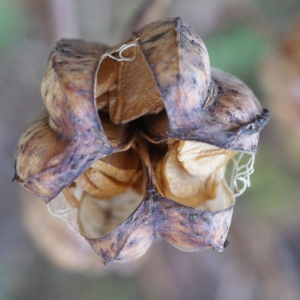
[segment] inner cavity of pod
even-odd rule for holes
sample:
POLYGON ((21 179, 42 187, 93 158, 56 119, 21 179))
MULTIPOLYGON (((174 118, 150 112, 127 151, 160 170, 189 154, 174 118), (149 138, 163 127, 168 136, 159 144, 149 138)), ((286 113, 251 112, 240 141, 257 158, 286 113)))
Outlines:
POLYGON ((101 63, 97 74, 96 95, 96 105, 98 110, 108 112, 111 122, 115 124, 125 124, 142 116, 147 115, 156 114, 160 112, 165 108, 157 85, 150 69, 142 53, 137 45, 125 49, 121 52, 116 52, 104 58, 101 63))

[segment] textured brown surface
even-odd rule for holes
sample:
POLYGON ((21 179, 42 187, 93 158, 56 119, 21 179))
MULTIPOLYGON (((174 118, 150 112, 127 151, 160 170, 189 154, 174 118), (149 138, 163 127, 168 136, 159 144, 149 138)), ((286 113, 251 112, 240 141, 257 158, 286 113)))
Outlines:
POLYGON ((248 152, 256 152, 259 132, 269 120, 269 112, 263 109, 251 90, 239 79, 231 75, 214 69, 211 74, 207 50, 203 42, 189 25, 177 18, 156 22, 146 26, 134 35, 139 38, 138 42, 158 85, 168 118, 168 131, 160 136, 153 136, 147 129, 147 122, 145 130, 153 140, 160 141, 169 138, 177 138, 183 140, 190 140, 201 141, 215 145, 222 148, 248 152))
POLYGON ((104 45, 90 44, 75 40, 71 41, 61 40, 51 55, 42 88, 42 94, 49 116, 43 119, 43 124, 35 123, 33 128, 29 128, 21 137, 16 159, 16 175, 15 179, 37 195, 41 197, 47 202, 56 196, 61 190, 67 186, 97 159, 112 152, 112 147, 104 133, 96 111, 94 100, 94 83, 97 70, 99 66, 99 59, 106 49, 104 45), (50 117, 52 122, 47 123, 50 117))
POLYGON ((233 210, 233 206, 227 209, 213 213, 205 211, 201 211, 193 208, 181 205, 169 199, 159 196, 156 192, 147 196, 142 203, 137 209, 123 224, 103 238, 95 239, 87 239, 101 259, 104 264, 119 261, 130 261, 139 258, 150 246, 153 240, 157 237, 163 237, 170 243, 181 250, 191 252, 198 251, 202 249, 212 248, 222 252, 228 231, 233 210))

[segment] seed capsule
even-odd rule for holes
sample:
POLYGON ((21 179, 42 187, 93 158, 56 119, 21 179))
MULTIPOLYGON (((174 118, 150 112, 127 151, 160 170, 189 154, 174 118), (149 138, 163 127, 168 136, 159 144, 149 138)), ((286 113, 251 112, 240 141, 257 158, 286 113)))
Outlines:
POLYGON ((42 86, 42 95, 47 111, 44 117, 32 125, 20 138, 16 158, 16 180, 44 200, 50 207, 54 203, 67 203, 67 209, 75 218, 76 229, 87 239, 105 264, 116 261, 129 261, 140 257, 148 248, 156 237, 162 236, 175 246, 185 251, 196 251, 203 248, 223 250, 232 214, 235 198, 224 179, 227 162, 238 152, 256 153, 259 132, 269 120, 269 115, 246 85, 234 76, 210 68, 208 53, 204 44, 191 27, 177 17, 152 23, 134 33, 123 43, 112 48, 103 45, 75 40, 60 40, 51 55, 42 86))

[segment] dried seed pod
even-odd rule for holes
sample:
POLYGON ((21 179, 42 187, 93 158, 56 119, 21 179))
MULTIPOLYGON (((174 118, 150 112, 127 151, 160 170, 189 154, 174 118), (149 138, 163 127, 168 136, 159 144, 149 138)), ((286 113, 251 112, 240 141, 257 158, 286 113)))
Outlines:
MULTIPOLYGON (((151 23, 135 33, 123 43, 112 48, 97 44, 86 43, 76 40, 63 40, 59 42, 51 55, 42 86, 42 94, 48 113, 42 120, 35 123, 21 137, 17 151, 15 179, 47 202, 51 211, 56 205, 69 212, 68 222, 86 238, 105 263, 134 260, 143 254, 157 236, 162 236, 175 246, 186 251, 196 251, 202 248, 213 248, 223 250, 231 218, 235 197, 225 181, 225 170, 227 162, 237 152, 256 153, 259 132, 268 121, 269 115, 246 85, 233 76, 210 68, 208 53, 203 42, 191 28, 179 18, 151 23), (55 198, 62 190, 65 197, 65 203, 55 198)), ((238 175, 234 175, 233 182, 239 179, 238 175)))

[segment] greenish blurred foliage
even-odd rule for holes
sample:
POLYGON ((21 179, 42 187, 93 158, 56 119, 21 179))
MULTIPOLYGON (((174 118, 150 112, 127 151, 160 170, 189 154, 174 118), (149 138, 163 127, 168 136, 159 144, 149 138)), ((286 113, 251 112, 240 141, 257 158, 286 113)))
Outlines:
POLYGON ((265 16, 269 19, 273 21, 279 28, 286 30, 289 28, 289 22, 299 16, 300 2, 299 0, 254 0, 253 2, 257 8, 259 13, 265 16))
POLYGON ((298 180, 290 173, 282 167, 281 163, 278 163, 274 156, 270 154, 270 150, 266 147, 261 147, 259 150, 259 154, 256 155, 256 160, 255 167, 256 171, 251 178, 251 188, 248 189, 245 195, 245 200, 257 210, 272 217, 276 217, 277 215, 284 214, 286 206, 292 205, 292 201, 296 201, 291 193, 298 184, 298 180))
POLYGON ((257 31, 242 24, 235 23, 224 31, 218 31, 217 33, 210 36, 205 40, 212 66, 233 74, 238 77, 239 77, 251 87, 255 87, 255 77, 260 59, 269 51, 271 46, 257 31))
POLYGON ((23 35, 22 28, 24 23, 24 19, 21 12, 19 5, 16 5, 15 1, 7 0, 0 0, 0 55, 2 56, 8 50, 10 46, 17 42, 23 35))

